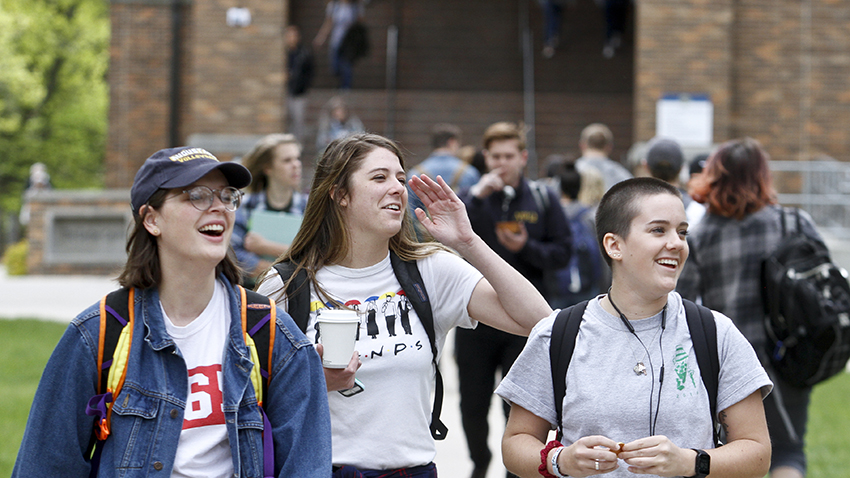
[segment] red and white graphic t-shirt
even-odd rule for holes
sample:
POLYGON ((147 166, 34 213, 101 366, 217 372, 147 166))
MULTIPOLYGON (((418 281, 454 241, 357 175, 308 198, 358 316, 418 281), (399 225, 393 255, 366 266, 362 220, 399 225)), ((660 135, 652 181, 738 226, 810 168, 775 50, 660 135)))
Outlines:
POLYGON ((227 477, 233 475, 233 465, 222 406, 223 377, 221 364, 230 324, 229 302, 224 285, 217 281, 214 294, 206 308, 193 322, 184 327, 175 326, 163 311, 167 331, 174 340, 186 363, 188 374, 188 396, 181 435, 179 440, 172 477, 227 477))

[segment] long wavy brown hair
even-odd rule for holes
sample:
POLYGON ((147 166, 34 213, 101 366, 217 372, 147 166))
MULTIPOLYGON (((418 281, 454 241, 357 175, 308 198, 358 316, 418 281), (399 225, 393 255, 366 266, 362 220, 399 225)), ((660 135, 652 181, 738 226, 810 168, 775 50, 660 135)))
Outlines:
MULTIPOLYGON (((341 262, 350 252, 349 230, 339 202, 349 192, 351 175, 359 169, 365 157, 377 148, 386 149, 398 157, 400 164, 404 169, 404 157, 400 149, 393 141, 379 135, 364 133, 337 139, 330 143, 317 163, 309 196, 301 226, 288 251, 274 263, 290 261, 296 266, 291 278, 283 278, 284 287, 270 295, 277 297, 301 269, 306 270, 309 281, 323 301, 336 302, 319 285, 315 278, 316 272, 324 266, 341 262)), ((421 243, 416 240, 410 211, 405 207, 401 230, 389 240, 389 248, 403 260, 414 260, 423 258, 442 250, 450 250, 438 242, 421 243)), ((267 273, 261 283, 268 278, 267 273)))
POLYGON ((693 199, 708 206, 708 212, 740 220, 747 216, 760 210, 766 206, 777 203, 776 191, 773 187, 769 165, 770 157, 757 140, 747 137, 723 143, 709 158, 702 173, 691 181, 689 192, 693 199))

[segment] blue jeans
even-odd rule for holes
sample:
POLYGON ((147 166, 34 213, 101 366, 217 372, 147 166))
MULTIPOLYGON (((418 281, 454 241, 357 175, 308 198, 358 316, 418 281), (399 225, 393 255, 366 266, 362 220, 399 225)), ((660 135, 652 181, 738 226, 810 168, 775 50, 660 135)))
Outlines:
POLYGON ((804 440, 807 429, 809 403, 812 388, 799 388, 792 386, 783 380, 772 370, 768 369, 771 379, 774 383, 774 388, 770 395, 763 401, 772 445, 771 470, 780 467, 792 467, 806 475, 807 462, 804 450, 804 440))
POLYGON ((339 53, 339 48, 331 50, 331 65, 333 73, 336 76, 340 79, 339 89, 350 89, 352 85, 353 73, 353 64, 339 53))

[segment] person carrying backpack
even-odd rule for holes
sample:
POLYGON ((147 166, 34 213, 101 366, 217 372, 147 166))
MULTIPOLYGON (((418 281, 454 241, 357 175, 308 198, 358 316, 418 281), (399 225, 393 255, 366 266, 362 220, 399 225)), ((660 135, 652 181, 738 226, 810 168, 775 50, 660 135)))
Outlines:
POLYGON ((48 362, 36 392, 12 476, 113 477, 121 476, 266 477, 327 477, 331 471, 330 424, 324 377, 319 356, 289 316, 264 299, 237 286, 241 274, 230 252, 230 240, 242 189, 252 181, 249 171, 237 163, 220 162, 205 149, 184 147, 160 150, 146 160, 135 177, 130 196, 134 222, 127 244, 128 259, 118 279, 122 289, 82 312, 70 324, 48 362), (269 359, 260 364, 256 351, 263 343, 252 344, 242 324, 249 306, 262 307, 265 300, 267 336, 276 337, 263 354, 269 359), (117 341, 103 331, 113 319, 124 323, 117 341), (100 367, 123 378, 104 387, 100 367), (255 382, 251 376, 258 365, 267 372, 267 378, 255 382), (111 300, 117 295, 123 298, 123 304, 111 300))
POLYGON ((511 412, 502 443, 505 466, 519 476, 587 476, 604 474, 611 477, 662 476, 756 478, 767 473, 770 444, 761 401, 773 388, 754 351, 728 318, 714 311, 718 371, 702 370, 697 339, 692 335, 685 301, 673 290, 690 251, 686 241, 688 226, 679 190, 655 178, 634 178, 617 183, 603 197, 596 216, 597 237, 605 260, 612 269, 612 284, 608 293, 588 301, 575 336, 574 353, 564 376, 553 377, 550 347, 564 339, 553 334, 557 313, 541 321, 530 334, 528 343, 495 392, 511 404, 511 412), (703 382, 704 375, 717 377, 716 418, 725 433, 726 444, 716 448, 710 394, 703 382), (560 408, 556 404, 555 383, 566 385, 560 408), (559 429, 559 440, 545 441, 552 426, 559 429))
MULTIPOLYGON (((770 156, 755 139, 743 138, 726 142, 710 155, 701 174, 692 179, 689 186, 691 197, 707 206, 707 212, 689 238, 692 258, 684 270, 677 290, 686 298, 701 298, 704 305, 719 311, 732 319, 759 354, 776 387, 764 404, 772 442, 771 473, 772 478, 800 478, 806 475, 807 464, 804 449, 811 387, 795 387, 777 373, 770 363, 764 324, 765 312, 763 303, 762 264, 777 247, 782 239, 783 208, 778 206, 769 167, 770 156)), ((823 242, 807 212, 799 211, 800 232, 810 238, 823 242)), ((794 214, 787 214, 789 231, 796 231, 794 214)))
POLYGON ((577 171, 574 160, 565 159, 553 164, 551 175, 560 190, 560 202, 570 226, 573 253, 571 254, 569 264, 564 268, 546 271, 546 282, 550 305, 555 309, 564 308, 595 297, 606 289, 609 281, 606 267, 604 266, 595 235, 594 208, 579 201, 579 193, 583 183, 582 174, 577 171))
MULTIPOLYGON (((442 177, 413 176, 408 183, 430 213, 416 209, 417 219, 438 242, 416 243, 410 215, 403 154, 392 140, 373 134, 359 134, 333 141, 318 160, 303 223, 286 255, 275 266, 290 264, 295 267, 290 277, 282 277, 277 266, 261 281, 257 291, 283 303, 306 328, 308 337, 316 340, 316 321, 326 309, 348 308, 359 312, 360 322, 354 352, 346 369, 325 368, 332 427, 334 476, 437 477, 434 438, 445 434, 431 432, 437 407, 432 414, 431 398, 439 384, 436 362, 452 327, 475 327, 478 321, 514 334, 525 334, 552 310, 533 286, 486 245, 472 230, 464 205, 442 177), (286 287, 303 273, 306 278, 300 287, 309 287, 309 307, 304 317, 295 311, 303 293, 286 287), (399 272, 416 269, 422 278, 407 287, 399 272), (429 305, 431 325, 412 304, 429 305), (377 312, 396 315, 396 319, 377 320, 377 312), (398 260, 416 266, 412 268, 397 265, 398 260), (394 336, 388 328, 390 322, 396 323, 394 336)), ((320 343, 317 348, 322 355, 325 349, 320 343)))

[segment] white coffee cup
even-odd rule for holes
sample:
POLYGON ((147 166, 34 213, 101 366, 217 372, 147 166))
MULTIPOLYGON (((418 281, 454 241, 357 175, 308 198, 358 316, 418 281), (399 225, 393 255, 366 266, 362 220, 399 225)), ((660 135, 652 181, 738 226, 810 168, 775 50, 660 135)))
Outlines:
POLYGON ((317 326, 319 334, 319 340, 324 349, 323 356, 323 366, 327 368, 345 368, 350 362, 355 346, 357 328, 359 324, 359 318, 356 311, 341 309, 325 309, 320 311, 317 321, 317 326))

